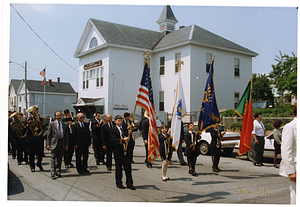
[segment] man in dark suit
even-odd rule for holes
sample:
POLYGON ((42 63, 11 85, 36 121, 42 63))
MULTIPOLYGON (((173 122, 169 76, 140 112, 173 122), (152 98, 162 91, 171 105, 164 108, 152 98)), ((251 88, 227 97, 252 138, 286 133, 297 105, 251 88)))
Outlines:
POLYGON ((80 174, 89 173, 87 162, 88 158, 88 149, 91 144, 91 138, 88 123, 84 122, 84 117, 83 113, 78 113, 77 116, 78 122, 72 125, 72 133, 76 158, 76 164, 77 172, 80 174))
POLYGON ((65 109, 64 112, 64 118, 63 116, 62 121, 67 123, 69 131, 70 136, 69 137, 69 143, 68 150, 64 152, 64 160, 65 166, 66 168, 73 167, 75 167, 74 166, 71 161, 74 153, 74 148, 72 140, 72 133, 71 126, 73 122, 73 120, 71 116, 70 115, 70 111, 67 109, 65 109))
POLYGON ((142 137, 143 138, 146 152, 146 157, 145 161, 146 165, 148 168, 152 168, 152 162, 151 164, 148 160, 148 145, 149 129, 149 120, 148 113, 149 112, 145 111, 144 116, 141 121, 141 125, 142 137))
POLYGON ((104 162, 102 163, 105 164, 104 157, 104 151, 102 147, 101 132, 101 128, 104 122, 104 121, 100 119, 101 113, 97 111, 96 114, 95 119, 92 120, 91 123, 92 134, 93 142, 94 155, 96 162, 97 165, 100 165, 100 162, 104 162))
POLYGON ((198 155, 199 157, 200 151, 200 141, 199 143, 200 137, 198 136, 198 132, 194 132, 194 125, 192 122, 188 124, 188 132, 185 134, 184 139, 186 143, 186 148, 184 154, 187 158, 189 167, 189 174, 196 176, 197 174, 195 171, 195 166, 198 155))
POLYGON ((131 139, 130 136, 133 132, 131 130, 123 129, 122 124, 123 120, 121 116, 117 115, 115 118, 116 127, 115 125, 111 130, 110 133, 111 140, 114 146, 114 155, 116 170, 115 179, 116 177, 116 184, 118 188, 122 189, 126 188, 122 185, 122 167, 124 168, 126 177, 126 186, 132 190, 135 190, 135 187, 133 186, 132 173, 131 163, 133 143, 132 137, 131 139), (127 151, 123 150, 125 149, 126 142, 128 142, 128 146, 127 151))
POLYGON ((214 172, 218 172, 222 170, 218 168, 221 152, 221 141, 223 137, 226 132, 225 131, 221 132, 219 130, 219 125, 217 125, 206 131, 210 132, 212 139, 211 143, 211 147, 212 165, 212 169, 214 172))
POLYGON ((106 166, 108 170, 111 170, 112 164, 112 160, 113 144, 111 143, 110 136, 110 132, 111 128, 116 124, 113 122, 112 121, 112 117, 110 114, 106 114, 106 123, 101 126, 101 133, 102 147, 106 156, 106 166))
POLYGON ((61 167, 62 159, 64 152, 68 150, 69 140, 69 131, 68 127, 66 123, 61 121, 62 115, 60 111, 55 111, 55 116, 56 120, 50 123, 49 126, 47 138, 47 144, 46 149, 49 150, 51 149, 51 156, 52 154, 51 163, 51 176, 54 180, 55 176, 61 177, 61 167), (57 164, 56 162, 57 159, 57 164))

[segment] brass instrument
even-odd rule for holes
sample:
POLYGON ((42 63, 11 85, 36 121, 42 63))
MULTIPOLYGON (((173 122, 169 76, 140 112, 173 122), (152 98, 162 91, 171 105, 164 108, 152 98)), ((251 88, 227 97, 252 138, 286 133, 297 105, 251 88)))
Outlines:
POLYGON ((31 113, 33 117, 33 122, 29 123, 28 124, 29 127, 31 131, 35 137, 41 136, 41 135, 43 131, 42 127, 40 125, 40 119, 38 114, 36 110, 37 110, 37 106, 35 105, 30 107, 25 111, 31 113))
POLYGON ((23 129, 24 127, 24 125, 22 121, 20 120, 18 112, 14 112, 10 117, 10 118, 14 118, 16 120, 10 123, 11 126, 13 131, 17 134, 19 138, 25 138, 27 135, 27 131, 24 135, 23 132, 19 129, 23 129))

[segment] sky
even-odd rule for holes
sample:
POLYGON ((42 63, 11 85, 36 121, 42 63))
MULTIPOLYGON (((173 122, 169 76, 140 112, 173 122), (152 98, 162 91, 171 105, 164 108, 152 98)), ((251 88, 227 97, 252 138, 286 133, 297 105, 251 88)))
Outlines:
POLYGON ((288 55, 297 54, 298 9, 295 1, 285 1, 287 4, 276 5, 270 3, 262 4, 257 2, 249 6, 232 4, 224 5, 220 3, 213 6, 200 6, 201 0, 197 4, 188 0, 184 5, 175 1, 160 1, 152 5, 144 5, 125 3, 113 2, 109 5, 103 4, 71 4, 67 1, 62 0, 59 4, 49 0, 47 4, 26 3, 10 2, 16 11, 8 5, 10 19, 9 26, 9 62, 9 80, 25 78, 24 70, 21 66, 27 61, 28 70, 27 79, 43 80, 39 73, 46 66, 46 79, 56 81, 59 76, 62 82, 70 82, 74 89, 78 92, 78 74, 79 60, 73 56, 87 22, 89 18, 93 18, 140 28, 158 31, 157 21, 166 3, 170 5, 177 20, 176 29, 180 26, 188 26, 194 24, 260 54, 252 60, 252 72, 269 74, 272 70, 272 64, 276 64, 275 57, 279 55, 279 51, 288 55), (40 39, 26 24, 17 13, 18 12, 22 17, 38 35, 40 39), (63 61, 44 44, 41 39, 56 53, 65 61, 63 61))

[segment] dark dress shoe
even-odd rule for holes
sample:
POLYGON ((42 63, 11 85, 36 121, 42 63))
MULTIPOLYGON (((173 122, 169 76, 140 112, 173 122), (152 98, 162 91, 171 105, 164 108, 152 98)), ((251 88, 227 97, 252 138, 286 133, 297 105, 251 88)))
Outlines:
POLYGON ((107 170, 111 171, 111 167, 107 167, 107 170))
POLYGON ((101 162, 96 162, 96 166, 97 164, 99 167, 100 163, 101 162))
POLYGON ((35 172, 35 169, 33 168, 32 167, 31 172, 35 172))
POLYGON ((184 162, 179 165, 186 165, 188 163, 184 162))
POLYGON ((117 187, 117 188, 121 189, 125 189, 125 188, 122 184, 118 184, 117 187))
POLYGON ((198 174, 195 172, 190 173, 193 175, 191 176, 196 176, 198 174))
POLYGON ((134 163, 133 159, 131 162, 132 163, 134 163))
POLYGON ((65 168, 69 168, 69 165, 65 165, 65 168))
POLYGON ((91 172, 89 170, 86 170, 83 172, 87 174, 91 172))
POLYGON ((62 177, 61 173, 56 173, 57 178, 58 177, 62 177))
POLYGON ((134 187, 131 183, 131 185, 127 185, 127 189, 128 188, 132 190, 136 190, 135 185, 134 187))
POLYGON ((84 174, 85 173, 81 171, 77 172, 80 174, 84 174))
POLYGON ((213 169, 213 172, 219 172, 219 170, 217 169, 213 169))
POLYGON ((38 166, 41 172, 42 170, 43 172, 43 167, 42 166, 38 166))
POLYGON ((69 165, 70 167, 74 167, 74 166, 71 162, 69 165))
POLYGON ((259 166, 264 166, 264 164, 263 163, 259 163, 259 166))
POLYGON ((21 165, 21 162, 18 162, 18 165, 21 165))
POLYGON ((219 168, 217 168, 218 171, 223 171, 219 168))

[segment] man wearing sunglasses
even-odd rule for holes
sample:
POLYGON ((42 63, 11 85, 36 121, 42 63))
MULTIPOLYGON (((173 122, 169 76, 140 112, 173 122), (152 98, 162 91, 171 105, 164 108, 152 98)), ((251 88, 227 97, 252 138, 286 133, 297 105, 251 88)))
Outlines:
POLYGON ((91 138, 88 123, 84 121, 84 117, 85 118, 83 113, 78 113, 77 116, 78 122, 72 125, 72 133, 76 158, 76 168, 78 173, 80 174, 89 173, 89 170, 87 169, 88 153, 88 149, 90 145, 91 147, 91 138))

